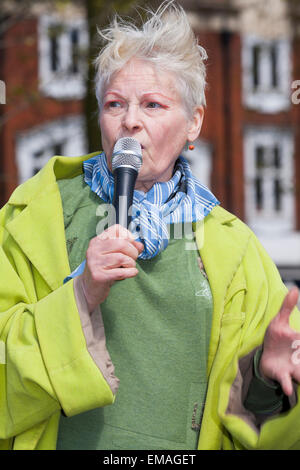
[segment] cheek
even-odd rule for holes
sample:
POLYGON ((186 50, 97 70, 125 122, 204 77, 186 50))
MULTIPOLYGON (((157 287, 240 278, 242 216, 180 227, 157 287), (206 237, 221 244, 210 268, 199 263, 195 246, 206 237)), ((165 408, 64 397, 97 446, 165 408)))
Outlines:
POLYGON ((184 121, 172 120, 172 122, 169 122, 167 126, 163 124, 156 129, 155 135, 154 139, 156 148, 158 148, 158 146, 161 151, 165 150, 172 155, 174 153, 179 153, 182 149, 186 142, 187 138, 186 122, 184 121))
POLYGON ((155 126, 152 130, 152 134, 151 138, 153 147, 159 150, 165 145, 166 145, 167 138, 166 131, 163 125, 161 126, 155 126))
POLYGON ((116 129, 114 123, 115 122, 109 122, 109 120, 104 118, 100 119, 99 121, 101 133, 101 137, 103 149, 106 152, 114 145, 116 133, 116 129))

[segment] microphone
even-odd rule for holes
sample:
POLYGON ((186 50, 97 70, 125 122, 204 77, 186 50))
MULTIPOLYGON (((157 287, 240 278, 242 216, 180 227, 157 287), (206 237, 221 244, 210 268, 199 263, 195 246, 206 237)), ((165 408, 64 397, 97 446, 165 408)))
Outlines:
POLYGON ((127 137, 119 138, 114 147, 112 157, 112 171, 114 178, 114 194, 113 203, 116 213, 116 223, 128 228, 131 221, 131 217, 129 214, 129 209, 132 205, 134 188, 137 176, 142 164, 142 152, 140 143, 133 138, 127 137))

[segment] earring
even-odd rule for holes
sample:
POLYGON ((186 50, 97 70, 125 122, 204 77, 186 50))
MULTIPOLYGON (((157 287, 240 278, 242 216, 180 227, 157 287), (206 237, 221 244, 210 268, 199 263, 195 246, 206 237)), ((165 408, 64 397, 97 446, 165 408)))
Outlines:
POLYGON ((192 149, 193 151, 195 147, 194 146, 194 145, 190 144, 188 147, 188 149, 192 151, 192 149))

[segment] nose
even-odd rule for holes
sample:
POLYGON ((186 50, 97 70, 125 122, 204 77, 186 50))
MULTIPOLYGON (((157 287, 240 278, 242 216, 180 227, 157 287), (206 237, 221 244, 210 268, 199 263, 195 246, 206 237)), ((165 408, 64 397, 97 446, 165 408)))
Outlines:
POLYGON ((134 105, 129 105, 125 113, 124 112, 123 122, 123 126, 128 132, 133 133, 141 130, 143 126, 138 106, 134 105))

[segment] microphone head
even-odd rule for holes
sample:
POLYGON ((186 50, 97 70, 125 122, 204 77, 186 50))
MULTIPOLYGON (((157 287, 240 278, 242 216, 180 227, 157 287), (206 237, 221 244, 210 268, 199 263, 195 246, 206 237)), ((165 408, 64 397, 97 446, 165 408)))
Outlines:
POLYGON ((128 137, 124 137, 119 139, 115 144, 112 156, 112 171, 114 172, 115 169, 121 167, 130 167, 139 172, 142 165, 142 151, 140 143, 136 139, 128 137))

